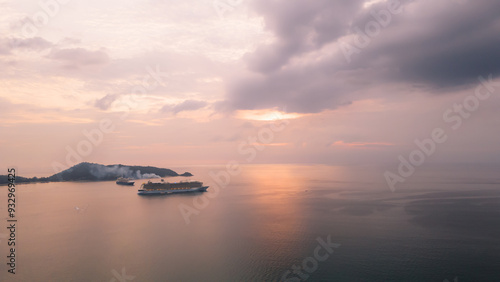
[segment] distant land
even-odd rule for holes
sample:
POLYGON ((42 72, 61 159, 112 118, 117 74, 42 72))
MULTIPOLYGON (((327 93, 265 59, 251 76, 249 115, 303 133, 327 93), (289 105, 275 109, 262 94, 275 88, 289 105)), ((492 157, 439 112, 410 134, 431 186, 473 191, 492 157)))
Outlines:
MULTIPOLYGON (((193 176, 188 172, 180 174, 170 169, 160 168, 148 166, 130 166, 118 164, 116 165, 105 165, 93 163, 83 162, 70 168, 48 177, 40 177, 27 178, 16 175, 16 183, 58 182, 65 181, 104 181, 115 180, 120 177, 124 177, 134 179, 141 179, 182 176, 187 177, 193 176)), ((4 185, 8 183, 7 175, 0 175, 0 185, 4 185)))

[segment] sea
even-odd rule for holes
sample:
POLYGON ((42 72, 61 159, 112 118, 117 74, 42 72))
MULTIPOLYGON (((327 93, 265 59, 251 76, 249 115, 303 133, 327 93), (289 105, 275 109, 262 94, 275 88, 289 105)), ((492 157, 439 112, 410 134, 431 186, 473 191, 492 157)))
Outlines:
MULTIPOLYGON (((99 182, 65 182, 16 185, 15 274, 8 272, 11 250, 7 203, 7 186, 0 186, 0 281, 230 281, 398 281, 475 282, 500 281, 500 167, 469 165, 455 166, 433 165, 419 168, 393 191, 388 186, 383 173, 391 167, 273 164, 257 165, 168 167, 177 171, 189 171, 195 175, 190 179, 200 180, 210 187, 206 193, 153 196, 139 196, 136 191, 145 180, 136 180, 135 186, 120 186, 111 181, 99 182)), ((166 181, 180 181, 186 178, 167 178, 166 181)))

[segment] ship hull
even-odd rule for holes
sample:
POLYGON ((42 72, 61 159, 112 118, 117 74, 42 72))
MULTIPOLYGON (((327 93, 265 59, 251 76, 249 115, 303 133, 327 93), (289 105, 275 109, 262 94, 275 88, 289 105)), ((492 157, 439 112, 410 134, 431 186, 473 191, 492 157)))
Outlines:
POLYGON ((134 182, 116 182, 116 184, 120 185, 129 186, 134 186, 134 182))
POLYGON ((191 188, 186 189, 168 190, 167 189, 163 190, 146 190, 142 189, 138 191, 138 195, 165 195, 170 194, 185 193, 202 192, 206 192, 209 186, 205 186, 201 187, 191 188))

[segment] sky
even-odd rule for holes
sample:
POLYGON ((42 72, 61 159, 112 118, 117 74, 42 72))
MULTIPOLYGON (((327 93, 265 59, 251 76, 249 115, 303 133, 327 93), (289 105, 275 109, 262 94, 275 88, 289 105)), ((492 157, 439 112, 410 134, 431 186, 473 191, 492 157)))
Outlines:
POLYGON ((425 159, 425 164, 497 164, 500 159, 500 117, 498 113, 500 86, 500 2, 493 0, 415 0, 411 1, 361 0, 130 0, 86 1, 72 0, 0 1, 0 167, 16 166, 25 176, 49 175, 82 161, 106 164, 154 165, 163 167, 220 164, 235 161, 239 163, 297 163, 343 165, 398 164, 400 156, 407 159, 426 139, 433 142, 425 159), (446 138, 432 140, 435 129, 442 129, 446 138))

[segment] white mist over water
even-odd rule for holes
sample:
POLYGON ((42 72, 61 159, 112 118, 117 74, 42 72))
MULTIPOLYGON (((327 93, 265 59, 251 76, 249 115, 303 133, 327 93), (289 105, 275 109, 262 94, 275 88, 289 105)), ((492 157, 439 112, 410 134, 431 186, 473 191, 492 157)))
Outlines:
POLYGON ((112 167, 93 165, 90 169, 91 174, 99 179, 106 179, 110 177, 108 176, 113 176, 117 175, 122 177, 134 179, 143 179, 158 178, 162 178, 157 175, 152 173, 148 173, 142 174, 140 170, 135 171, 127 167, 112 166, 112 167))

